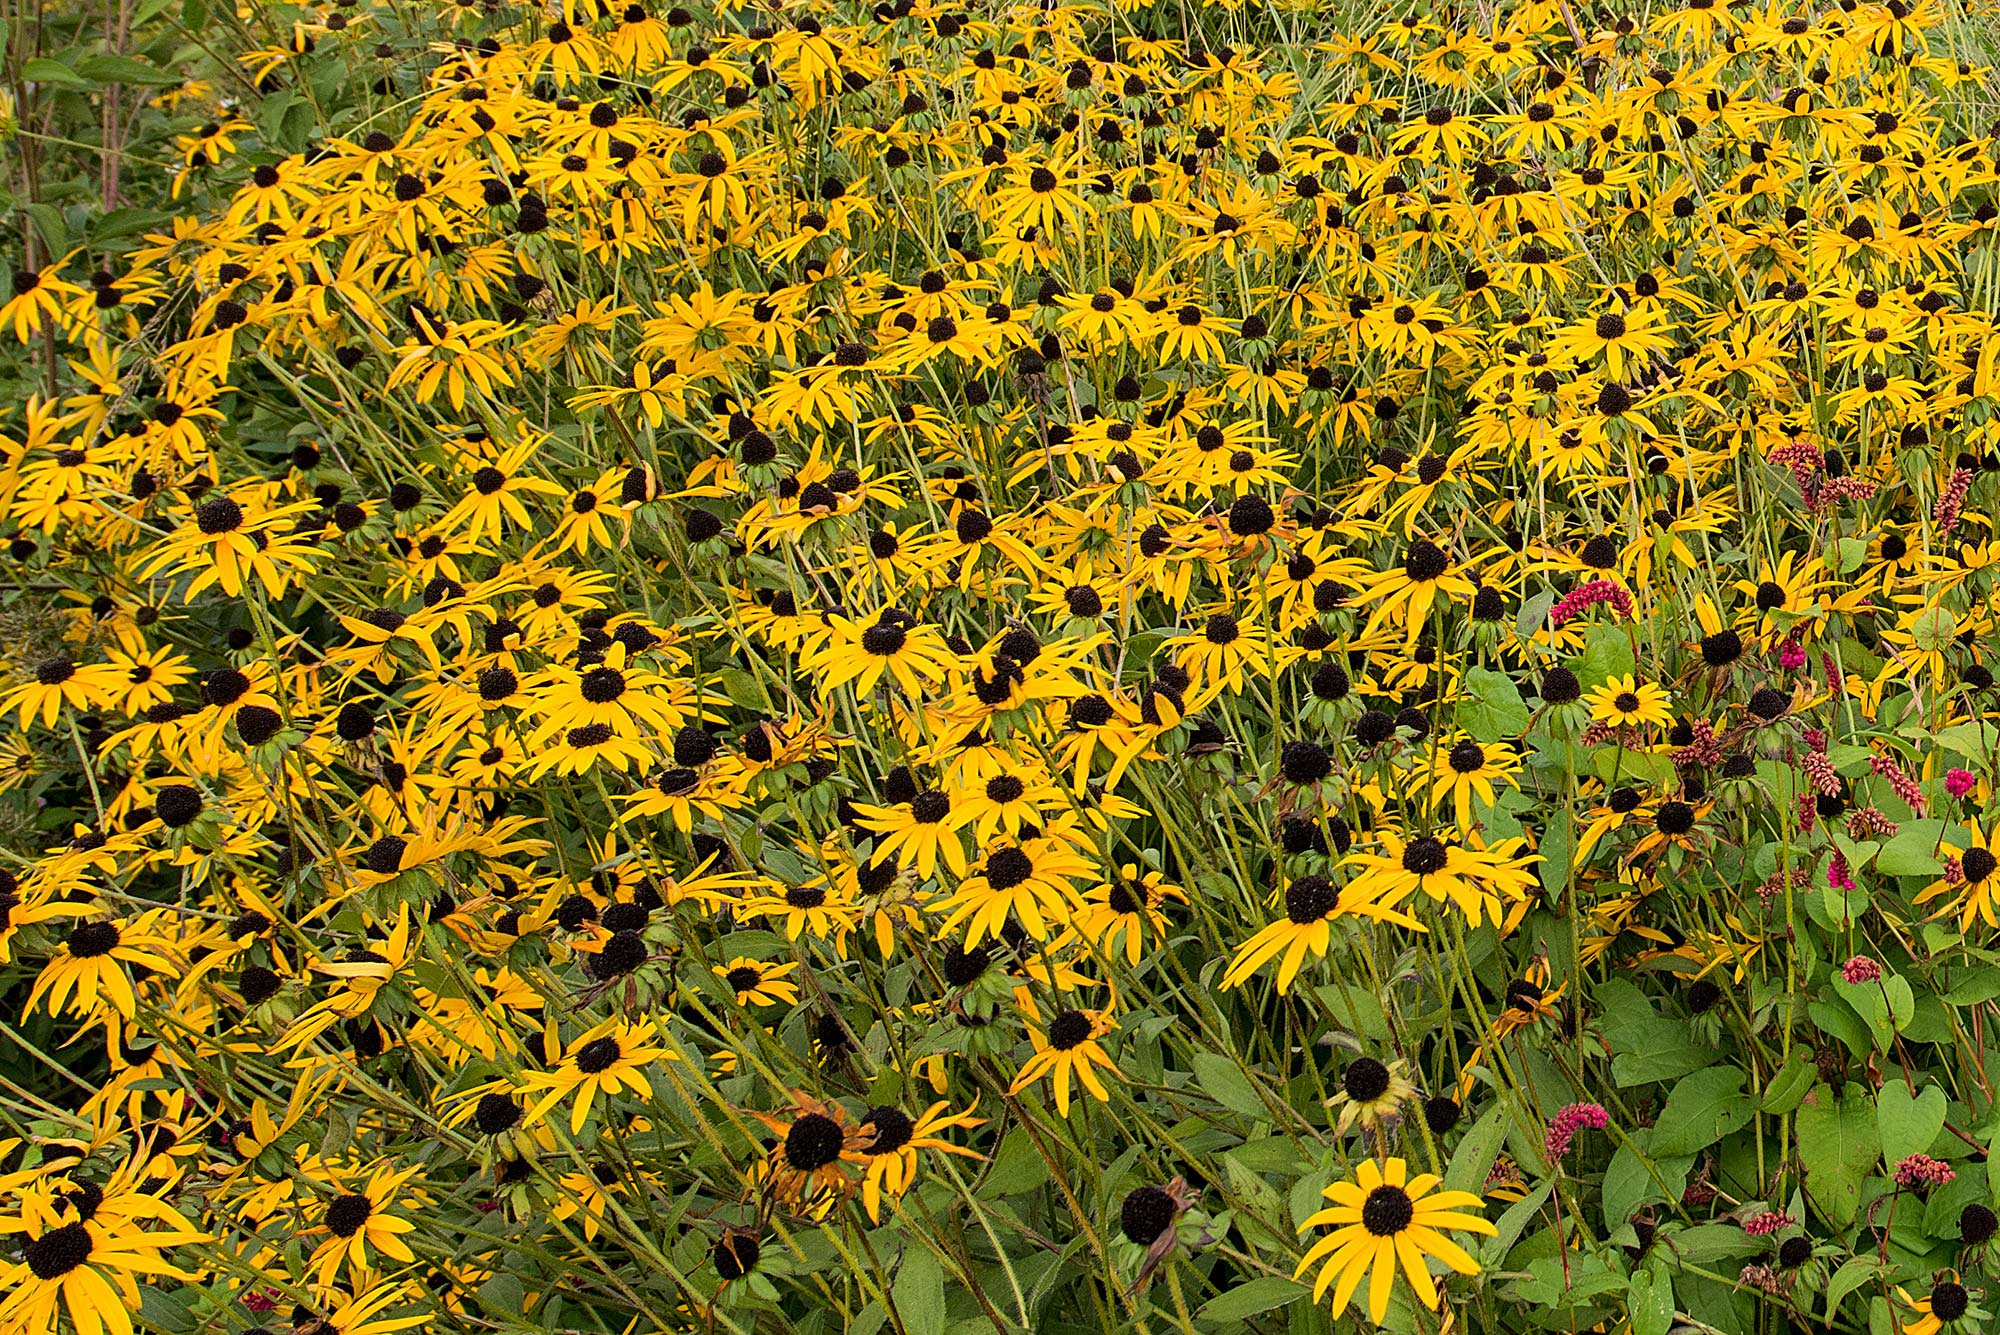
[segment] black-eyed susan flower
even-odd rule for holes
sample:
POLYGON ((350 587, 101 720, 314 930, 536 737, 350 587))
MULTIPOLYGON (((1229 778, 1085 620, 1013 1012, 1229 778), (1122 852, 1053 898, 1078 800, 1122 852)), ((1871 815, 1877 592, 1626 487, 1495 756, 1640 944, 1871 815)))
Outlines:
POLYGON ((1044 1027, 1031 1004, 1023 1016, 1036 1052, 1021 1068, 1008 1088, 1009 1095, 1016 1095, 1043 1078, 1049 1080, 1059 1116, 1068 1117, 1073 1079, 1100 1102, 1108 1102, 1110 1095, 1098 1067, 1120 1079, 1124 1078, 1099 1041, 1117 1027, 1109 1012, 1070 1008, 1056 1011, 1044 1027))
POLYGON ((1586 696, 1592 720, 1613 727, 1665 727, 1671 725, 1670 698, 1665 689, 1652 682, 1640 682, 1631 674, 1612 677, 1586 696))
POLYGON ((650 1097, 652 1087, 644 1069, 664 1057, 666 1050, 656 1044, 657 1026, 651 1021, 632 1024, 614 1017, 588 1028, 564 1046, 557 1062, 555 1051, 548 1054, 555 1067, 551 1070, 526 1072, 522 1077, 524 1091, 536 1096, 527 1116, 539 1122, 554 1106, 568 1099, 571 1103, 570 1134, 581 1134, 599 1094, 608 1099, 627 1091, 642 1097, 650 1097))
POLYGON ((1315 1301, 1332 1288, 1335 1317, 1343 1313, 1365 1279, 1369 1316, 1379 1326, 1386 1314, 1399 1271, 1421 1304, 1436 1310, 1440 1295, 1428 1263, 1434 1257, 1459 1274, 1478 1274, 1479 1264, 1447 1234, 1455 1231, 1494 1235, 1496 1226, 1473 1213, 1482 1207, 1479 1198, 1466 1191, 1437 1191, 1440 1179, 1433 1174, 1410 1175, 1403 1159, 1391 1158, 1382 1163, 1363 1159, 1352 1181, 1334 1183, 1322 1193, 1335 1204, 1311 1214, 1300 1226, 1302 1230, 1329 1226, 1335 1231, 1317 1240, 1300 1261, 1295 1278, 1315 1270, 1315 1301))
POLYGON ((778 964, 760 961, 747 957, 738 957, 713 967, 713 971, 734 995, 738 1005, 746 1006, 795 1005, 798 1000, 798 986, 785 977, 799 966, 795 963, 778 964))

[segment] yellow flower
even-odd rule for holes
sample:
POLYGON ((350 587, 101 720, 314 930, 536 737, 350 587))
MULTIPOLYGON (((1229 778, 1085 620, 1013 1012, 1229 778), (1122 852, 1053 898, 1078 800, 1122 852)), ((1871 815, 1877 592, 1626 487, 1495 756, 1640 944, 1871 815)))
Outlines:
POLYGON ((1592 720, 1610 726, 1671 726, 1670 695, 1655 683, 1639 683, 1634 675, 1613 676, 1606 683, 1589 693, 1587 700, 1592 720))
POLYGON ((1495 1235, 1495 1225, 1471 1212, 1484 1208, 1479 1198, 1466 1191, 1436 1191, 1440 1178, 1429 1173, 1410 1177, 1404 1159, 1392 1158, 1379 1165, 1372 1159, 1360 1163, 1354 1181, 1332 1183, 1322 1195, 1336 1203, 1311 1215, 1300 1226, 1301 1230, 1331 1226, 1335 1231, 1313 1243, 1295 1270, 1295 1279, 1318 1267, 1313 1290, 1317 1301, 1333 1286, 1333 1316, 1340 1317, 1365 1278, 1368 1282, 1369 1319, 1379 1326, 1385 1318, 1399 1268, 1420 1303, 1435 1311, 1439 1302, 1438 1289, 1427 1264, 1434 1257, 1460 1274, 1478 1274, 1479 1265, 1447 1232, 1456 1231, 1495 1235))

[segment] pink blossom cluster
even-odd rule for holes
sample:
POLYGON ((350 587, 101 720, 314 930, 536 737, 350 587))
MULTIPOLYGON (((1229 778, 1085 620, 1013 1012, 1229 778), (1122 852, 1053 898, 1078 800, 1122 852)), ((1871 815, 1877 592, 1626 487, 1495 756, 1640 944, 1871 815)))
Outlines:
POLYGON ((1594 579, 1581 585, 1558 602, 1550 611, 1550 626, 1559 628, 1592 607, 1601 604, 1608 604, 1624 618, 1631 619, 1635 611, 1630 594, 1620 585, 1610 579, 1594 579))
POLYGON ((1816 751, 1809 751, 1801 758, 1801 764, 1814 790, 1819 793, 1837 797, 1841 792, 1841 780, 1828 756, 1816 751))
POLYGON ((1955 470, 1949 483, 1934 507, 1933 520, 1940 531, 1940 535, 1949 534, 1957 525, 1962 507, 1974 476, 1970 470, 1962 468, 1955 470))
POLYGON ((1950 795, 1956 798, 1965 796, 1977 786, 1977 779, 1974 774, 1961 768, 1953 768, 1945 775, 1945 788, 1950 795))
POLYGON ((1847 822, 1850 835, 1859 839, 1885 839, 1894 837, 1899 829, 1899 824, 1889 818, 1877 808, 1869 806, 1858 808, 1850 813, 1847 822))
POLYGON ((1856 887, 1843 852, 1836 850, 1830 859, 1826 875, 1829 887, 1845 891, 1851 891, 1856 887))
POLYGON ((1767 1236, 1781 1231, 1796 1224, 1796 1220, 1785 1212, 1772 1210, 1751 1217, 1743 1221, 1744 1232, 1753 1236, 1767 1236))
POLYGON ((1605 1107, 1596 1103, 1573 1103, 1563 1108, 1549 1123, 1545 1146, 1546 1157, 1553 1162, 1568 1152, 1576 1135, 1584 1129, 1602 1129, 1608 1125, 1609 1117, 1605 1107))
POLYGON ((1770 450, 1766 457, 1768 462, 1788 469, 1803 491, 1823 468, 1823 454, 1817 447, 1803 440, 1794 440, 1770 450))
MULTIPOLYGON (((1758 897, 1762 903, 1769 904, 1786 890, 1786 874, 1781 869, 1767 877, 1757 888, 1758 897)), ((1795 867, 1790 877, 1791 889, 1802 890, 1810 883, 1812 870, 1808 867, 1795 867)))
POLYGON ((1841 972, 1843 980, 1850 985, 1858 985, 1877 981, 1883 976, 1880 964, 1868 956, 1857 955, 1850 958, 1842 967, 1841 972))
POLYGON ((1787 638, 1781 646, 1779 659, 1781 669, 1788 672, 1796 671, 1804 667, 1807 661, 1807 656, 1803 646, 1798 643, 1795 636, 1787 638))
POLYGON ((1943 879, 1949 884, 1957 884, 1963 882, 1964 878, 1963 864, 1960 858, 1954 854, 1942 854, 1940 858, 1943 865, 1943 879))
POLYGON ((1955 1179, 1955 1171, 1946 1162, 1921 1153, 1915 1153, 1899 1161, 1894 1170, 1894 1181, 1903 1189, 1918 1190, 1942 1185, 1955 1179))
POLYGON ((1872 773, 1887 780, 1893 791, 1920 817, 1924 812, 1924 796, 1918 784, 1893 757, 1877 755, 1870 757, 1870 768, 1872 773))
POLYGON ((1819 494, 1815 510, 1840 501, 1872 499, 1878 489, 1878 484, 1852 475, 1826 481, 1819 494))
POLYGON ((1673 752, 1670 758, 1673 765, 1678 769, 1713 767, 1722 763, 1723 753, 1717 741, 1713 725, 1706 720, 1696 720, 1689 726, 1693 736, 1690 744, 1673 752))

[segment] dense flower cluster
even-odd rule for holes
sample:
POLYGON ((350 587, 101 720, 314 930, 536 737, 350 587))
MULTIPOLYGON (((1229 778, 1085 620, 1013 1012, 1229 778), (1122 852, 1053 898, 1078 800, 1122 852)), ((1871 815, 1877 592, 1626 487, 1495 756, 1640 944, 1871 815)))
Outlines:
POLYGON ((1946 1268, 1981 1264, 1960 1212, 1986 1207, 1992 1105, 1994 688, 2000 148, 1972 15, 1925 0, 1614 7, 1546 0, 1365 14, 1303 5, 787 3, 211 6, 191 1, 7 29, 23 178, 0 436, 0 514, 15 579, 0 610, 0 1042, 0 1334, 268 1329, 375 1335, 438 1323, 604 1330, 1227 1328, 1291 1300, 1410 1330, 1521 1328, 1528 1311, 1642 1329, 1937 1328, 1973 1310, 1946 1268))

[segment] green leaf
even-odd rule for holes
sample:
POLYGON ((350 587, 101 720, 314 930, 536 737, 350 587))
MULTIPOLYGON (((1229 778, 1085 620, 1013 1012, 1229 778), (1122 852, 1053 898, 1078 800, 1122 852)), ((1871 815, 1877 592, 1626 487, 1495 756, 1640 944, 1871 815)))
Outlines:
POLYGON ((1196 1314, 1198 1321, 1219 1323, 1237 1322, 1289 1303, 1310 1300, 1310 1289, 1290 1280, 1272 1276, 1257 1278, 1224 1292, 1201 1307, 1196 1314))
POLYGON ((1866 1060, 1874 1050, 1868 1024, 1854 1013, 1853 1009, 1838 999, 1809 1002, 1807 1010, 1810 1017, 1820 1030, 1840 1039, 1855 1057, 1866 1060))
POLYGON ((1601 1189, 1601 1207, 1607 1223, 1614 1228, 1627 1221, 1647 1202, 1677 1197, 1685 1185, 1694 1160, 1692 1155, 1655 1158, 1649 1151, 1651 1131, 1640 1127, 1631 1133, 1628 1144, 1621 1143, 1606 1169, 1601 1189))
POLYGON ((1670 1275, 1649 1267, 1632 1276, 1629 1288, 1628 1306, 1632 1335, 1665 1335, 1672 1325, 1674 1313, 1672 1283, 1670 1275))
POLYGON ((1484 1242, 1481 1252, 1485 1265, 1492 1266, 1499 1264, 1513 1247, 1528 1223, 1541 1209, 1553 1192, 1554 1180, 1546 1180, 1526 1196, 1509 1207, 1496 1222, 1496 1233, 1484 1242))
POLYGON ((1762 1102, 1762 1111, 1771 1115, 1781 1115, 1795 1109, 1816 1080, 1817 1071, 1814 1064, 1796 1051, 1793 1057, 1766 1086, 1762 1102))
POLYGON ((892 1294, 897 1312, 908 1335, 942 1335, 946 1321, 945 1276, 937 1260, 928 1250, 914 1244, 906 1248, 892 1285, 892 1294))
POLYGON ((1657 1155, 1693 1154, 1747 1124, 1755 1113, 1755 1102, 1743 1092, 1744 1072, 1736 1067, 1714 1067, 1688 1075, 1675 1086, 1652 1132, 1651 1151, 1657 1155))
POLYGON ((1599 1295, 1630 1287, 1628 1279, 1596 1256, 1580 1251, 1567 1256, 1543 1256, 1528 1265, 1529 1278, 1516 1285, 1516 1298, 1541 1308, 1578 1308, 1599 1295))
POLYGON ((1524 601, 1517 616, 1516 629, 1522 640, 1529 640, 1544 627, 1548 613, 1558 599, 1553 589, 1545 590, 1524 601))
POLYGON ((163 226, 171 221, 172 214, 155 210, 136 208, 120 208, 102 215, 91 225, 90 232, 93 239, 101 242, 139 234, 151 229, 163 226))
POLYGON ((1903 1081, 1893 1080, 1883 1086, 1877 1097, 1877 1120, 1882 1158, 1892 1165, 1912 1154, 1927 1151, 1942 1129, 1946 1118, 1948 1100, 1943 1089, 1931 1084, 1914 1096, 1903 1081))
POLYGON ((94 55, 78 60, 77 71, 89 79, 106 84, 114 83, 161 86, 180 83, 182 77, 170 71, 166 71, 129 56, 109 55, 94 55))
POLYGON ((1631 641, 1626 631, 1615 625, 1599 624, 1591 627, 1586 635, 1585 651, 1573 669, 1586 691, 1603 684, 1609 677, 1631 675, 1636 671, 1631 641))
POLYGON ((1880 1143, 1875 1109, 1864 1093, 1838 1100, 1829 1086, 1818 1084, 1796 1112, 1798 1152, 1805 1171, 1805 1185, 1813 1204, 1835 1228, 1847 1228, 1858 1215, 1861 1186, 1879 1159, 1880 1143))
POLYGON ((1007 1133, 994 1157, 994 1163, 979 1188, 979 1194, 989 1200, 1024 1194, 1037 1188, 1049 1180, 1048 1163, 1038 1151, 1032 1138, 1025 1129, 1017 1127, 1007 1133))
POLYGON ((517 1320, 523 1315, 526 1304, 525 1292, 521 1279, 512 1273, 502 1270, 481 1284, 475 1294, 480 1305, 495 1316, 506 1320, 517 1320))
POLYGON ((744 669, 732 666, 720 668, 716 674, 717 683, 733 703, 744 709, 768 715, 772 708, 768 694, 756 677, 744 669))
POLYGON ((1967 722, 1938 730, 1935 734, 1936 742, 1968 758, 1980 762, 1980 768, 2000 745, 2000 728, 1989 722, 1967 722))
POLYGON ((1942 872, 1944 864, 1934 855, 1944 823, 1936 820, 1915 820, 1901 823, 1895 836, 1884 843, 1875 860, 1876 870, 1885 875, 1935 876, 1942 872))
POLYGON ((1833 989, 1868 1025, 1874 1048, 1885 1053, 1894 1042, 1896 1035, 1915 1017, 1915 997, 1909 982, 1898 975, 1884 974, 1878 981, 1850 984, 1836 976, 1833 981, 1833 989))
POLYGON ((1192 1064, 1196 1080, 1204 1092, 1228 1109, 1257 1119, 1268 1120, 1269 1110, 1247 1078, 1237 1065, 1218 1053, 1203 1051, 1193 1055, 1192 1064))
POLYGON ((1826 1319, 1831 1322, 1845 1297, 1861 1288, 1885 1268, 1876 1256, 1856 1256, 1843 1263, 1829 1281, 1826 1292, 1826 1319))
POLYGON ((1679 1078, 1712 1062, 1714 1050, 1695 1042, 1683 1022, 1658 1015, 1641 992, 1622 978, 1606 984, 1599 992, 1600 1027, 1614 1054, 1612 1070, 1614 1083, 1621 1087, 1679 1078))
POLYGON ((51 204, 34 203, 21 205, 21 211, 32 219, 39 234, 50 251, 58 256, 68 251, 69 235, 68 227, 60 210, 51 204))
POLYGON ((2000 969, 1990 966, 1960 973, 1956 982, 1943 993, 1943 1001, 1952 1006, 1973 1005, 2000 997, 2000 969))
POLYGON ((1495 1101, 1474 1123, 1456 1149, 1444 1176, 1443 1186, 1448 1190, 1477 1191, 1483 1186, 1505 1140, 1507 1131, 1506 1108, 1503 1102, 1495 1101))
POLYGON ((1463 694, 1456 703, 1456 712, 1459 723, 1474 739, 1483 742, 1494 742, 1517 737, 1526 730, 1531 715, 1513 680, 1504 674, 1486 668, 1474 667, 1466 670, 1461 679, 1463 694))
POLYGON ((148 1287, 141 1291, 140 1315, 145 1326, 152 1329, 173 1333, 193 1331, 197 1323, 189 1307, 189 1295, 198 1291, 164 1291, 148 1287))
POLYGON ((57 84, 76 87, 88 86, 89 81, 74 69, 58 61, 45 58, 28 59, 22 66, 22 77, 29 82, 47 84, 57 84))

